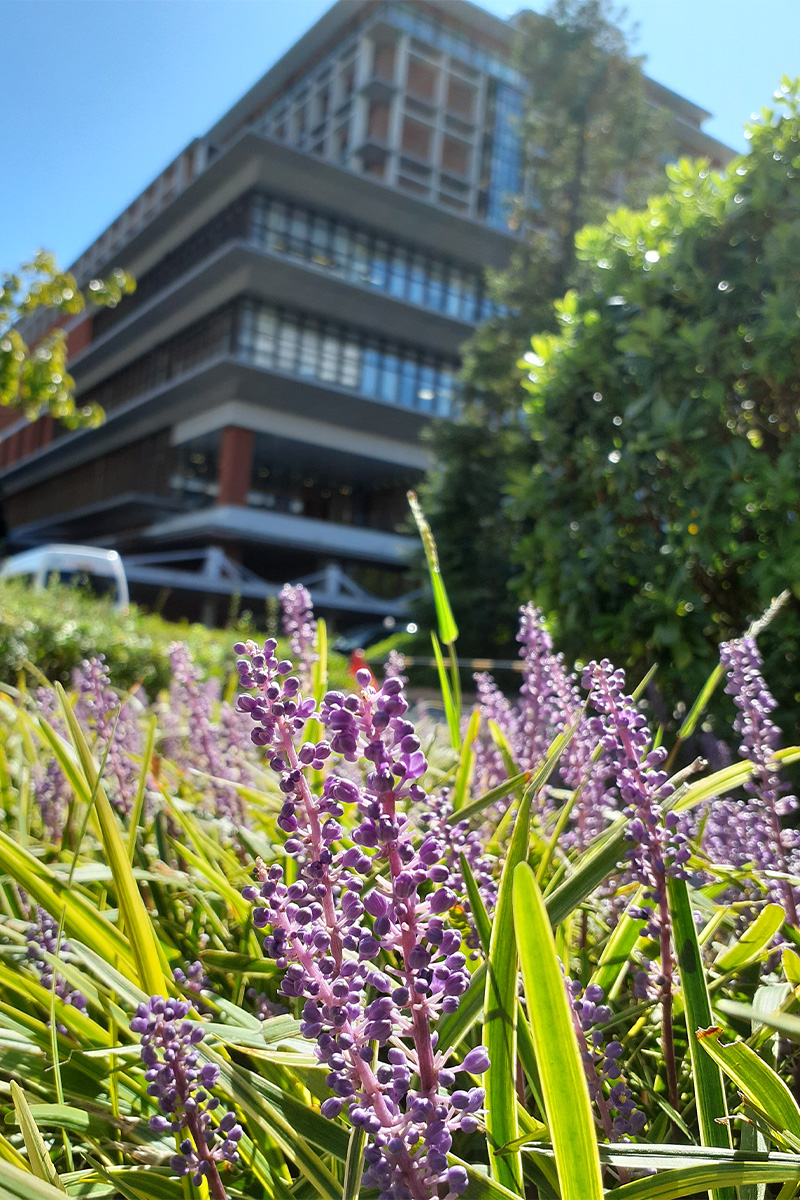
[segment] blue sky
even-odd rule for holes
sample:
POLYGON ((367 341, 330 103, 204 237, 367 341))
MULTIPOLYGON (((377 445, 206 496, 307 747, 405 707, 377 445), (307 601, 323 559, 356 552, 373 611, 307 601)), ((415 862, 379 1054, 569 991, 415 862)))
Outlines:
MULTIPOLYGON (((53 250, 63 265, 69 264, 194 136, 202 134, 329 6, 330 0, 0 0, 5 108, 0 163, 0 271, 11 269, 40 246, 53 250)), ((737 148, 745 149, 742 130, 751 113, 768 104, 782 74, 800 75, 800 0, 627 0, 629 15, 640 26, 636 50, 646 56, 650 76, 715 113, 707 131, 737 148)), ((521 0, 484 0, 483 6, 505 18, 519 8, 521 0)))

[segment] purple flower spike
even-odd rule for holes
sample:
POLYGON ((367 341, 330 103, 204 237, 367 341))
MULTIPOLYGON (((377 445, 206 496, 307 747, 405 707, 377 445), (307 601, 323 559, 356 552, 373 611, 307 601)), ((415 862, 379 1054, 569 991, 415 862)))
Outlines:
MULTIPOLYGON (((79 990, 71 988, 64 976, 56 974, 54 979, 53 965, 42 956, 42 952, 69 961, 71 950, 70 944, 62 936, 59 942, 59 925, 49 913, 38 905, 35 911, 35 920, 26 932, 27 950, 27 957, 37 971, 43 988, 49 991, 54 990, 64 1003, 82 1011, 86 1011, 87 999, 79 990)), ((57 1030, 65 1036, 68 1032, 66 1026, 59 1025, 57 1030)))
POLYGON ((238 706, 254 722, 253 741, 264 748, 285 800, 277 820, 296 865, 288 883, 280 864, 257 863, 252 884, 243 893, 254 905, 254 926, 265 931, 264 948, 283 972, 280 994, 302 1001, 302 1032, 314 1042, 332 1095, 322 1103, 322 1113, 333 1120, 345 1109, 352 1125, 367 1131, 364 1182, 389 1200, 423 1200, 460 1194, 467 1181, 447 1163, 454 1131, 475 1129, 484 1091, 477 1087, 451 1098, 455 1075, 437 1049, 433 1026, 440 1014, 454 1012, 470 981, 459 932, 449 927, 446 917, 457 896, 445 858, 448 843, 429 832, 418 833, 404 810, 426 810, 431 803, 420 781, 428 766, 414 727, 406 718, 408 706, 400 679, 390 676, 377 691, 365 673, 357 695, 328 691, 317 713, 313 700, 304 699, 298 680, 282 670, 272 638, 260 648, 252 642, 236 645, 242 694, 238 706), (354 768, 348 765, 346 777, 331 770, 320 789, 312 788, 309 775, 337 759, 363 767, 363 780, 357 783, 354 768), (303 741, 311 715, 326 729, 326 740, 303 741), (356 820, 346 836, 342 822, 345 806, 356 808, 356 820))
POLYGON ((630 914, 642 919, 646 933, 659 942, 661 964, 662 1046, 666 1067, 670 1103, 678 1105, 677 1081, 672 1024, 672 984, 674 969, 671 941, 671 923, 667 898, 666 877, 686 878, 685 865, 690 855, 685 822, 673 811, 664 812, 663 802, 673 791, 661 766, 667 756, 663 747, 654 748, 645 718, 625 691, 625 676, 623 670, 615 670, 608 660, 587 664, 582 683, 590 692, 590 703, 599 715, 589 720, 589 727, 603 749, 604 763, 612 777, 628 818, 626 835, 632 845, 627 854, 630 872, 644 887, 647 904, 630 914))
POLYGON ((283 620, 283 633, 289 638, 292 654, 297 663, 298 673, 302 685, 306 690, 310 688, 313 676, 313 667, 318 657, 315 648, 317 625, 309 592, 302 584, 286 584, 282 589, 280 595, 283 620))
POLYGON ((565 984, 570 998, 574 1026, 579 1045, 590 1094, 597 1110, 600 1125, 609 1141, 620 1141, 640 1133, 646 1122, 645 1112, 636 1107, 631 1093, 621 1076, 618 1061, 624 1049, 617 1041, 606 1042, 602 1027, 610 1018, 610 1011, 604 1003, 603 989, 593 984, 588 985, 581 996, 580 982, 565 979, 565 984))
MULTIPOLYGON (((720 648, 720 659, 728 674, 726 692, 732 696, 737 710, 734 729, 741 739, 740 755, 755 764, 754 774, 743 786, 749 797, 745 803, 725 798, 712 804, 706 830, 706 844, 714 860, 731 862, 738 866, 753 864, 761 871, 797 875, 799 840, 797 830, 781 828, 781 817, 794 812, 798 805, 796 797, 786 794, 789 786, 780 779, 773 757, 780 744, 780 731, 769 715, 777 707, 762 675, 763 662, 754 638, 746 637, 723 644, 720 648)), ((788 879, 767 879, 767 886, 771 899, 784 906, 789 923, 798 927, 798 893, 788 879)))
POLYGON ((200 670, 192 661, 188 645, 175 641, 169 650, 172 678, 166 724, 169 731, 164 752, 185 770, 201 773, 195 782, 205 797, 205 809, 208 815, 223 820, 237 828, 245 823, 245 806, 233 783, 249 781, 244 750, 247 746, 246 723, 226 703, 219 706, 219 725, 213 719, 219 690, 217 681, 202 682, 200 670))
POLYGON ((177 1176, 191 1175, 196 1186, 206 1180, 213 1200, 228 1200, 219 1171, 219 1163, 236 1163, 242 1130, 232 1112, 226 1112, 215 1126, 210 1113, 218 1113, 219 1101, 206 1093, 217 1084, 219 1069, 211 1063, 201 1064, 197 1048, 205 1036, 202 1026, 187 1018, 192 1006, 186 1001, 153 996, 148 1002, 140 1005, 131 1023, 131 1031, 140 1037, 148 1094, 157 1100, 160 1114, 150 1118, 150 1128, 157 1133, 169 1132, 180 1137, 180 1153, 173 1155, 169 1163, 177 1176))

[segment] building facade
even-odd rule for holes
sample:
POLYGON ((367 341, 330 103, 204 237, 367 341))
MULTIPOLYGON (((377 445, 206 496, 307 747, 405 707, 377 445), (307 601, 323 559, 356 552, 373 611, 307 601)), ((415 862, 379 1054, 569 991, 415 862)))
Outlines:
MULTIPOLYGON (((429 464, 419 432, 432 417, 453 418, 458 408, 459 349, 477 323, 496 311, 483 283, 484 268, 505 266, 515 241, 508 224, 509 198, 520 191, 521 152, 515 125, 524 103, 523 82, 511 64, 513 27, 464 0, 339 0, 204 137, 194 140, 71 267, 81 284, 119 264, 137 277, 137 291, 114 308, 82 314, 67 327, 70 365, 80 399, 101 403, 108 417, 99 430, 67 432, 46 419, 30 423, 10 417, 0 432, 0 484, 13 545, 20 547, 56 540, 114 546, 124 555, 133 597, 196 616, 220 618, 236 594, 251 608, 291 578, 307 581, 318 606, 341 622, 403 614, 411 539, 402 533, 407 493, 429 464)), ((705 111, 648 80, 651 101, 671 110, 681 151, 725 162, 731 152, 702 131, 705 111)), ((47 313, 36 313, 25 331, 31 342, 46 331, 47 313)))

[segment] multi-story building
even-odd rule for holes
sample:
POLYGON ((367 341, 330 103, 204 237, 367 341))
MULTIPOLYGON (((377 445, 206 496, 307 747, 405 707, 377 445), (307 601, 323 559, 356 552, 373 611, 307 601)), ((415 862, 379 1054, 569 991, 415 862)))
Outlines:
MULTIPOLYGON (((100 402, 108 417, 99 430, 67 432, 46 419, 31 423, 13 419, 0 430, 0 484, 14 544, 75 540, 115 546, 124 554, 134 596, 150 602, 166 588, 184 611, 213 618, 236 592, 250 605, 287 579, 310 578, 317 604, 342 615, 401 613, 410 539, 398 532, 405 515, 405 494, 429 462, 419 433, 432 416, 451 417, 457 407, 459 346, 494 307, 484 287, 483 269, 506 264, 516 236, 508 228, 509 198, 520 190, 520 146, 514 123, 523 108, 523 83, 511 63, 512 26, 464 0, 339 0, 204 137, 194 140, 72 266, 81 284, 119 264, 138 278, 137 291, 114 308, 81 315, 68 326, 71 366, 80 399, 100 402)), ((724 163, 731 153, 700 128, 708 113, 650 81, 650 100, 670 110, 681 150, 724 163)), ((44 331, 33 319, 26 332, 32 341, 44 331)))

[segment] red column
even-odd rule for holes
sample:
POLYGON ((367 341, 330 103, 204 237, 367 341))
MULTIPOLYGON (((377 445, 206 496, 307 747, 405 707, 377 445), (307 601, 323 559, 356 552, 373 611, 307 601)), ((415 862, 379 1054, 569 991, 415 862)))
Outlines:
POLYGON ((254 444, 254 436, 253 431, 233 426, 223 429, 222 434, 218 475, 218 504, 246 505, 248 492, 251 486, 254 444))

